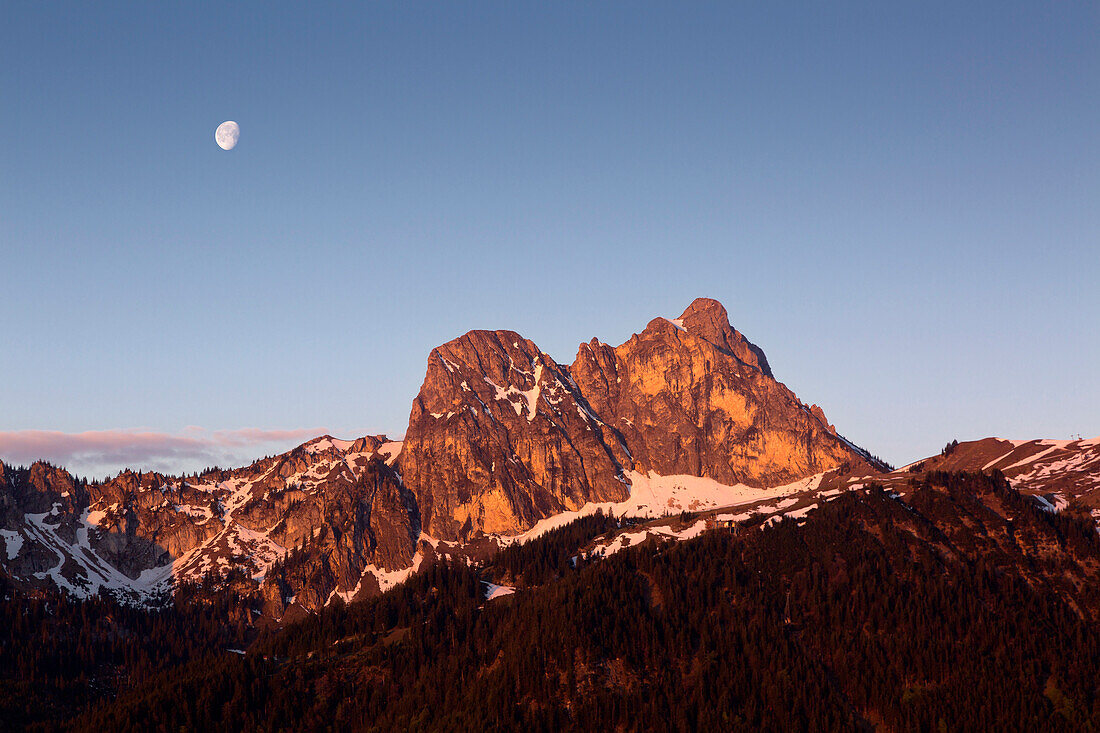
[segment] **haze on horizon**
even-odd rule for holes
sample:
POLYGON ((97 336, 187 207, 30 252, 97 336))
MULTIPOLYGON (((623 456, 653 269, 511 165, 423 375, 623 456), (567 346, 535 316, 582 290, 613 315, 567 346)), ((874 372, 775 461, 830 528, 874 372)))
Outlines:
POLYGON ((193 470, 217 462, 244 463, 326 432, 345 438, 378 433, 401 436, 431 348, 473 328, 516 329, 563 364, 592 336, 617 345, 658 315, 675 317, 698 295, 721 300, 734 326, 765 351, 777 377, 806 402, 820 404, 841 433, 897 465, 937 452, 950 439, 1100 436, 1100 296, 1100 45, 1100 10, 1093 2, 1056 5, 936 3, 904 10, 875 4, 759 6, 489 3, 437 6, 242 3, 220 7, 216 18, 198 5, 14 4, 0 29, 0 136, 0 258, 4 273, 0 328, 0 460, 47 458, 94 477, 124 467, 193 470), (231 152, 214 145, 213 128, 229 119, 246 131, 231 152))

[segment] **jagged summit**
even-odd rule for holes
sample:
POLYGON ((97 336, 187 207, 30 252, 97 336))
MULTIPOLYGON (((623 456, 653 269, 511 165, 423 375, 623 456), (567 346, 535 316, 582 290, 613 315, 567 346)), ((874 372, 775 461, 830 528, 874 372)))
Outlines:
POLYGON ((519 535, 557 517, 601 507, 648 516, 734 505, 789 485, 820 486, 820 475, 872 471, 861 452, 834 433, 819 409, 810 409, 773 377, 764 353, 730 325, 725 308, 716 300, 699 298, 677 319, 658 318, 617 348, 594 339, 581 345, 572 365, 562 365, 514 330, 474 330, 432 349, 403 443, 378 435, 346 440, 323 434, 283 454, 257 460, 248 466, 180 477, 128 472, 103 483, 84 484, 42 463, 20 471, 0 465, 0 562, 9 573, 32 582, 53 582, 76 593, 90 594, 102 587, 148 593, 170 581, 238 570, 261 585, 270 615, 279 618, 323 606, 338 595, 346 599, 375 592, 404 577, 444 541, 450 554, 492 535, 519 535))
POLYGON ((706 340, 745 363, 755 367, 769 377, 773 375, 763 350, 752 343, 739 332, 731 326, 726 309, 718 300, 701 297, 694 300, 674 323, 689 332, 706 340))
POLYGON ((863 465, 863 457, 831 431, 819 412, 813 412, 773 378, 764 353, 731 327, 724 307, 713 299, 695 300, 678 320, 658 318, 617 348, 594 339, 582 345, 572 366, 559 365, 532 342, 511 331, 472 331, 432 351, 424 382, 413 405, 402 460, 406 485, 417 496, 426 531, 448 540, 478 532, 521 532, 542 518, 594 502, 624 501, 638 475, 706 477, 730 486, 772 487, 845 465, 863 465))
POLYGON ((424 382, 412 406, 401 462, 406 484, 417 496, 426 533, 452 540, 476 530, 514 534, 552 513, 578 509, 587 502, 625 499, 626 485, 621 481, 625 452, 609 447, 602 430, 566 370, 529 340, 512 331, 472 331, 431 351, 424 382))

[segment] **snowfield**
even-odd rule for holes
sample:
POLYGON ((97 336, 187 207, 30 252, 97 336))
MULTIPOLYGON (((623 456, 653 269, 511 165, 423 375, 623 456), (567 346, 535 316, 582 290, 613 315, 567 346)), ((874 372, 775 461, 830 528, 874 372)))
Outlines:
POLYGON ((646 475, 630 470, 626 475, 631 487, 629 499, 621 502, 586 503, 580 510, 563 512, 539 521, 528 531, 512 537, 500 537, 501 542, 525 542, 569 523, 580 517, 593 514, 598 510, 618 516, 646 518, 657 518, 686 511, 698 511, 745 506, 773 499, 814 491, 819 487, 824 474, 818 474, 786 485, 770 488, 758 488, 741 485, 730 486, 722 484, 711 478, 682 475, 661 476, 651 471, 646 475))

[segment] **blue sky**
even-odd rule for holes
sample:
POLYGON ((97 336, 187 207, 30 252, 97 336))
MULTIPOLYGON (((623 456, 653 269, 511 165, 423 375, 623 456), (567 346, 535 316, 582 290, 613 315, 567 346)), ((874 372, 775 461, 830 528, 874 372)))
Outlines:
MULTIPOLYGON (((245 428, 287 431, 224 448, 227 461, 285 447, 316 428, 344 437, 403 430, 431 348, 472 328, 514 328, 564 364, 589 337, 618 345, 657 315, 674 316, 701 294, 723 301, 735 326, 764 348, 778 377, 852 439, 898 464, 935 452, 950 438, 1100 436, 1100 253, 1100 12, 1095 3, 925 3, 903 10, 884 3, 254 3, 6 3, 0 31, 0 329, 0 456, 21 458, 27 438, 108 430, 212 441, 245 428), (212 131, 227 118, 241 123, 241 143, 228 153, 215 146, 212 131)), ((124 459, 164 467, 201 467, 211 455, 133 450, 124 459)), ((83 470, 118 470, 122 455, 95 459, 58 450, 50 456, 83 470)))

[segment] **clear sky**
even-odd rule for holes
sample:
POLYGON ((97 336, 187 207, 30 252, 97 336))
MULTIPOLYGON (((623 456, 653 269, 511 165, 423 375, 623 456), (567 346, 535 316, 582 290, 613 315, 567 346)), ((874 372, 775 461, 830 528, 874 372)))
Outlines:
POLYGON ((937 452, 950 438, 1100 436, 1100 7, 1095 3, 841 3, 112 3, 5 2, 0 30, 0 457, 26 461, 34 451, 97 475, 123 465, 196 468, 213 458, 244 460, 324 430, 341 437, 403 432, 431 348, 472 328, 514 328, 563 364, 592 336, 617 345, 657 315, 675 317, 697 295, 720 299, 735 325, 766 351, 777 377, 858 443, 898 464, 937 452), (229 118, 241 124, 240 144, 227 153, 213 143, 214 128, 229 118))

